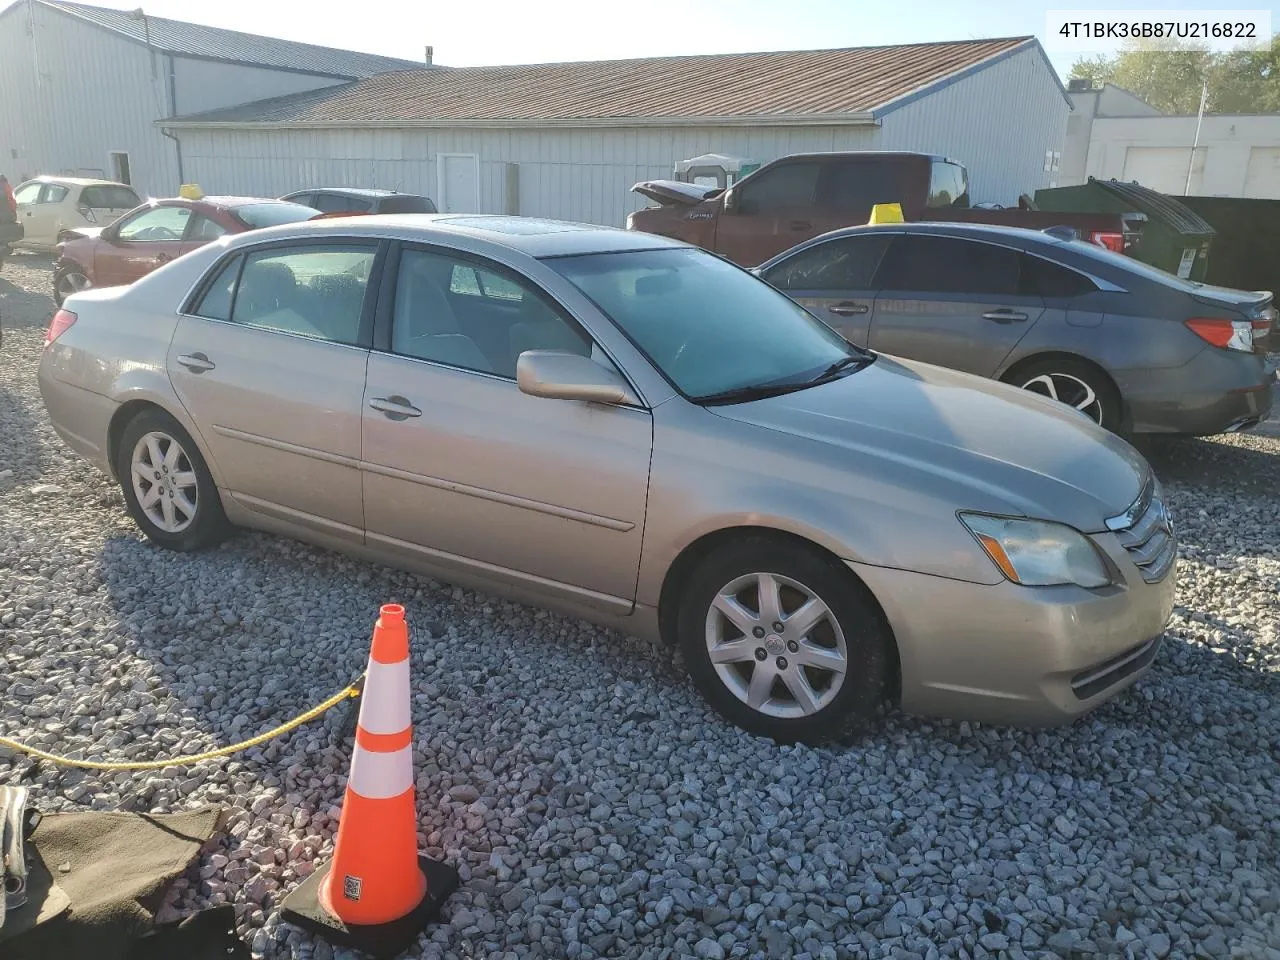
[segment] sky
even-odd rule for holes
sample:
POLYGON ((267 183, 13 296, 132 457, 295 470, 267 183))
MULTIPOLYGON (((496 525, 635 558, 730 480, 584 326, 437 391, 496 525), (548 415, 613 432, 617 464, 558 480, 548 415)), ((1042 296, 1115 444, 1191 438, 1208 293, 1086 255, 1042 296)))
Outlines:
MULTIPOLYGON (((141 3, 148 14, 330 46, 422 61, 426 45, 433 45, 436 64, 463 66, 893 44, 1036 34, 1046 43, 1046 14, 1052 10, 1097 10, 1106 3, 1045 0, 706 0, 674 10, 671 3, 627 3, 605 0, 474 0, 450 3, 437 0, 368 0, 329 7, 343 12, 325 13, 323 5, 299 0, 89 0, 101 6, 134 9, 141 3)), ((1176 1, 1124 0, 1123 9, 1203 9, 1214 6, 1211 0, 1182 4, 1176 1)), ((1280 29, 1280 0, 1249 0, 1228 5, 1270 10, 1274 29, 1280 29)), ((1079 53, 1049 51, 1051 61, 1064 78, 1079 53)), ((1101 43, 1098 53, 1115 50, 1101 43)))

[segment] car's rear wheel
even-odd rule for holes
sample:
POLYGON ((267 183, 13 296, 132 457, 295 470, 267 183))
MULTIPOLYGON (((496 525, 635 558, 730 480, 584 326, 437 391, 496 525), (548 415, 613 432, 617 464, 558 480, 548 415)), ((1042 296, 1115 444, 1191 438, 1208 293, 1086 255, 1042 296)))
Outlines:
POLYGON ((1119 433, 1122 423, 1122 406, 1119 393, 1106 375, 1092 365, 1066 357, 1035 360, 1013 370, 1005 378, 1007 382, 1065 404, 1074 408, 1108 430, 1119 433))
POLYGON ((178 422, 159 409, 148 409, 135 416, 123 430, 116 453, 116 470, 129 511, 147 538, 158 545, 180 552, 197 550, 223 539, 230 530, 212 476, 194 441, 178 422))
POLYGON ((92 282, 82 269, 76 266, 70 266, 57 269, 54 275, 54 296, 55 304, 60 308, 69 296, 92 287, 92 282))
POLYGON ((878 606, 863 585, 834 561, 814 550, 779 538, 753 535, 718 547, 696 567, 683 594, 679 614, 679 638, 690 674, 705 697, 719 713, 747 731, 783 742, 818 743, 846 733, 850 727, 874 716, 884 696, 889 668, 889 638, 878 606))

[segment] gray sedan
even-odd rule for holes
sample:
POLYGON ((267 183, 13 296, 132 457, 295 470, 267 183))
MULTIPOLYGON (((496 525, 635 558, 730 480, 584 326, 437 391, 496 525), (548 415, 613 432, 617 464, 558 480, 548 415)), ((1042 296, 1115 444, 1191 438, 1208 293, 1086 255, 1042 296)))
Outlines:
POLYGON ((920 223, 841 229, 796 246, 761 265, 755 272, 813 311, 856 344, 901 357, 920 360, 1011 383, 1070 404, 1114 432, 1206 435, 1248 429, 1267 417, 1276 374, 1265 358, 1274 315, 1271 292, 1244 292, 1190 282, 1092 244, 1016 228, 920 223))
POLYGON ((1176 543, 1149 465, 1125 443, 1065 406, 1001 384, 856 348, 769 285, 707 252, 650 235, 514 218, 431 216, 340 218, 219 239, 127 287, 77 293, 53 319, 38 379, 51 420, 67 443, 120 482, 131 516, 156 545, 182 551, 213 544, 235 525, 268 530, 550 607, 681 647, 694 681, 719 712, 748 730, 786 740, 823 740, 893 699, 909 710, 1004 722, 1058 723, 1090 710, 1133 682, 1152 661, 1173 602, 1176 543))

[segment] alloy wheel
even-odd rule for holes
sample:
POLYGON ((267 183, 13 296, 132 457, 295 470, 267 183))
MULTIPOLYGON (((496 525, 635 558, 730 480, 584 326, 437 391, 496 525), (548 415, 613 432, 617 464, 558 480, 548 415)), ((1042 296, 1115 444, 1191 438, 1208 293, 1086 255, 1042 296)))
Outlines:
POLYGON ((1083 413, 1096 423, 1101 423, 1103 415, 1102 404, 1095 390, 1083 380, 1071 374, 1056 372, 1038 374, 1023 384, 1021 388, 1037 393, 1068 405, 1083 413))
POLYGON ((56 280, 56 289, 61 301, 72 295, 90 288, 92 284, 88 277, 82 273, 76 271, 59 274, 56 280))
POLYGON ((164 432, 148 432, 135 443, 131 459, 131 481, 139 506, 150 521, 164 533, 177 534, 187 529, 195 520, 199 504, 197 476, 191 461, 179 442, 164 432))
POLYGON ((706 616, 705 641, 711 663, 724 686, 751 709, 774 718, 798 718, 813 715, 830 704, 844 684, 849 665, 847 645, 837 619, 824 601, 800 582, 772 573, 751 573, 736 578, 718 591, 706 616))

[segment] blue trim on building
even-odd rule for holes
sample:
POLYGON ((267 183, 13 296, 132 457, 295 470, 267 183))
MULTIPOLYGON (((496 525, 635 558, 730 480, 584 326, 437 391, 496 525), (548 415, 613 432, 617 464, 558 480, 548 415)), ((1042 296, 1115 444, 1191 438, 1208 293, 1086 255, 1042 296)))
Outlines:
POLYGON ((877 121, 889 114, 924 97, 938 92, 953 84, 969 77, 996 64, 1026 51, 1030 43, 1039 54, 1046 68, 1052 77, 1069 109, 1074 109, 1065 87, 1039 41, 1033 37, 1024 42, 978 63, 962 69, 941 79, 875 108, 872 112, 872 117, 877 121))

